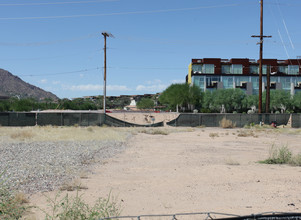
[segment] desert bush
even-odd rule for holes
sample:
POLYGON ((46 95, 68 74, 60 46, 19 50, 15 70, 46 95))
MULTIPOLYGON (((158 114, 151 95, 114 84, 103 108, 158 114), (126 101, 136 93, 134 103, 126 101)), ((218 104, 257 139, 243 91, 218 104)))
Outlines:
POLYGON ((225 128, 232 128, 236 127, 236 123, 234 123, 230 120, 229 120, 224 117, 219 123, 220 127, 225 128))
POLYGON ((301 153, 299 153, 299 154, 292 157, 290 163, 291 165, 296 166, 301 166, 301 153))
POLYGON ((251 130, 252 131, 248 130, 242 130, 238 131, 238 132, 237 136, 240 137, 251 137, 249 136, 257 138, 258 136, 254 134, 255 133, 251 130))
POLYGON ((26 200, 24 194, 18 194, 14 195, 10 190, 5 181, 3 178, 4 171, 3 173, 0 173, 0 219, 18 219, 22 217, 22 216, 25 212, 27 208, 24 204, 24 203, 28 201, 26 200))
POLYGON ((70 219, 74 220, 85 219, 96 219, 116 216, 120 215, 121 211, 121 207, 119 203, 117 203, 115 198, 114 198, 109 194, 108 198, 99 198, 92 207, 83 201, 82 197, 77 192, 76 196, 73 198, 66 194, 61 200, 59 199, 60 195, 59 193, 52 199, 48 197, 47 200, 51 209, 51 213, 48 213, 42 210, 45 214, 45 219, 49 220, 60 219, 68 220, 70 219))
POLYGON ((263 161, 259 161, 262 163, 271 164, 288 164, 290 163, 292 158, 292 154, 290 150, 289 150, 287 146, 277 147, 274 145, 270 148, 269 157, 269 158, 263 161))
POLYGON ((241 164, 237 161, 232 159, 233 158, 229 158, 225 160, 225 163, 226 165, 237 166, 241 164))
POLYGON ((209 137, 214 138, 215 137, 219 137, 219 134, 217 133, 211 133, 210 132, 209 137))
POLYGON ((168 135, 169 133, 168 131, 164 129, 165 130, 161 129, 142 129, 137 132, 142 133, 154 135, 168 135))
POLYGON ((87 131, 92 132, 94 131, 92 127, 88 127, 87 130, 87 131))

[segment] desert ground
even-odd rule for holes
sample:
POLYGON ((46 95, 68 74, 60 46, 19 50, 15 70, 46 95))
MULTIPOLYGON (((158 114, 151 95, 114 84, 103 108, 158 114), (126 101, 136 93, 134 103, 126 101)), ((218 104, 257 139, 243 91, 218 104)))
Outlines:
MULTIPOLYGON (((295 154, 300 154, 301 130, 291 129, 251 129, 195 128, 177 128, 165 127, 163 128, 113 128, 121 133, 130 132, 126 149, 113 157, 105 159, 100 163, 84 178, 80 179, 81 185, 86 187, 80 193, 85 201, 91 204, 99 197, 106 197, 111 193, 122 206, 122 216, 134 216, 146 214, 166 214, 196 212, 218 212, 242 215, 272 211, 281 212, 300 212, 301 204, 301 166, 263 164, 257 162, 269 158, 269 152, 272 146, 276 147, 287 146, 295 154)), ((54 198, 58 191, 54 191, 29 195, 30 205, 36 205, 45 210, 48 208, 46 197, 54 198)), ((27 219, 43 219, 44 215, 38 210, 32 210, 27 219)), ((177 219, 201 219, 194 216, 189 216, 177 219)), ((62 194, 76 195, 75 191, 71 192, 63 191, 62 194)), ((165 218, 148 218, 152 219, 167 219, 165 218)))
POLYGON ((152 112, 138 113, 129 111, 127 112, 123 112, 119 113, 113 112, 115 113, 106 113, 110 116, 118 119, 124 121, 131 123, 138 124, 142 124, 142 125, 154 123, 163 122, 165 126, 166 124, 166 123, 171 121, 175 119, 179 116, 179 113, 164 112, 158 113, 152 112))

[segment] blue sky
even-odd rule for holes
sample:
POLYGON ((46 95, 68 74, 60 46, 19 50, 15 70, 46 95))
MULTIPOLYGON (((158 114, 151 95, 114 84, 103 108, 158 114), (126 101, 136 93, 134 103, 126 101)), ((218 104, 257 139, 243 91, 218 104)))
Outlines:
MULTIPOLYGON (((101 34, 104 30, 111 33, 116 37, 107 39, 107 96, 138 94, 145 94, 161 92, 172 83, 184 82, 192 58, 249 58, 258 59, 259 49, 256 44, 258 40, 249 36, 259 34, 259 23, 260 7, 259 0, 59 0, 0 0, 0 68, 7 70, 29 83, 51 92, 62 98, 71 98, 103 94, 103 38, 101 34)), ((264 34, 274 36, 264 41, 264 58, 293 59, 301 55, 301 30, 299 22, 301 21, 301 2, 297 0, 264 0, 264 34)))

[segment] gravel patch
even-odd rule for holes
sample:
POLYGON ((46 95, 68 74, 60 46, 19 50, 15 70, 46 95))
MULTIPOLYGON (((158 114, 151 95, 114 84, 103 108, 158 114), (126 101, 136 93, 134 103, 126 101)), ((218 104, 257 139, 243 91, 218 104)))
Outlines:
POLYGON ((125 142, 107 141, 82 141, 34 142, 28 143, 24 142, 14 143, 2 143, 0 146, 0 174, 3 170, 5 174, 1 177, 11 189, 18 190, 30 194, 38 192, 49 191, 53 190, 77 176, 78 176, 81 171, 91 170, 92 166, 98 164, 104 160, 104 159, 112 157, 118 153, 122 152, 126 146, 125 142))

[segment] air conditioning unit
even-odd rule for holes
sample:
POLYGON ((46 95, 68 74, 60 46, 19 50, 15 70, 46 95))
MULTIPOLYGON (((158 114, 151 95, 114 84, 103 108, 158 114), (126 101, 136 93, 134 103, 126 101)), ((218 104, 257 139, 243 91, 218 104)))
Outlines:
POLYGON ((217 81, 211 81, 211 85, 217 84, 219 82, 217 81))
POLYGON ((248 83, 247 81, 241 81, 240 84, 240 86, 243 86, 243 84, 248 83))
POLYGON ((301 82, 299 82, 297 83, 298 87, 301 87, 301 82))

